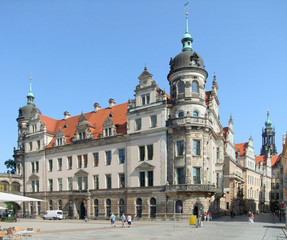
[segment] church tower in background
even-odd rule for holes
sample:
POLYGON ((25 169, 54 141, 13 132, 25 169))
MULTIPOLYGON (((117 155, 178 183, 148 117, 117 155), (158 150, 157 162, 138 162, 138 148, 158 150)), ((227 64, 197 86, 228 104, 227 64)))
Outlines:
POLYGON ((270 151, 270 155, 276 155, 277 153, 275 142, 275 128, 272 128, 272 123, 269 116, 269 111, 267 111, 267 119, 265 123, 265 129, 262 130, 262 146, 260 155, 267 155, 268 153, 268 151, 270 151))

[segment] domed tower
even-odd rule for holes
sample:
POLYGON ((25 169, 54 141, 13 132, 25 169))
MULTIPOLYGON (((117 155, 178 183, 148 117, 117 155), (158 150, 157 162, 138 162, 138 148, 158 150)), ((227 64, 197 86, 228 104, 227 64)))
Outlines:
POLYGON ((270 150, 270 155, 276 155, 277 153, 275 142, 275 128, 272 128, 272 121, 270 120, 269 111, 267 111, 267 119, 265 123, 265 129, 262 130, 262 143, 261 154, 259 155, 267 155, 270 150))
MULTIPOLYGON (((186 28, 185 33, 182 39, 182 52, 170 60, 170 71, 167 77, 170 85, 171 105, 168 123, 167 121, 168 133, 168 180, 169 184, 212 184, 217 185, 216 181, 222 174, 221 170, 216 169, 216 151, 223 153, 223 142, 219 134, 222 130, 219 120, 218 113, 218 108, 219 102, 217 96, 218 87, 215 74, 212 83, 212 91, 206 92, 206 80, 208 76, 202 57, 197 52, 193 51, 192 44, 193 40, 188 29, 188 14, 186 14, 186 28), (220 176, 216 174, 220 172, 220 176)), ((221 156, 219 160, 223 162, 223 156, 221 156)))
POLYGON ((34 95, 32 91, 32 80, 30 77, 30 86, 29 91, 27 95, 27 105, 24 106, 19 109, 19 114, 17 119, 16 119, 18 123, 18 145, 17 149, 14 150, 14 156, 13 156, 16 163, 16 173, 19 174, 23 174, 24 157, 25 151, 25 144, 26 138, 29 133, 30 121, 36 114, 41 114, 40 110, 37 108, 34 102, 34 95))

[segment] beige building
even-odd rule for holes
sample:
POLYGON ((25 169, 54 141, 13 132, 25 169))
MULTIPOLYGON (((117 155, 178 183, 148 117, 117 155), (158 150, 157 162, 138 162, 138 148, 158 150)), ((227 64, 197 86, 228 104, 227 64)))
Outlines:
POLYGON ((23 186, 25 195, 46 200, 46 203, 33 203, 28 207, 33 215, 41 215, 46 209, 63 209, 66 217, 73 218, 108 218, 113 211, 119 216, 123 212, 130 213, 136 218, 172 218, 175 211, 185 217, 194 214, 200 216, 203 212, 212 211, 214 215, 223 213, 225 206, 223 195, 223 184, 224 142, 219 116, 217 92, 218 88, 216 77, 213 78, 211 92, 205 89, 208 74, 205 69, 202 58, 191 48, 192 40, 186 23, 186 32, 182 40, 182 52, 170 61, 170 70, 168 77, 170 88, 170 96, 164 91, 160 89, 146 67, 139 77, 139 82, 135 89, 135 98, 117 106, 114 99, 110 99, 108 107, 102 109, 96 102, 90 112, 74 116, 65 111, 63 119, 57 120, 43 115, 36 106, 31 88, 27 97, 27 105, 21 108, 17 119, 19 132, 18 147, 14 154, 18 174, 23 177, 23 186))

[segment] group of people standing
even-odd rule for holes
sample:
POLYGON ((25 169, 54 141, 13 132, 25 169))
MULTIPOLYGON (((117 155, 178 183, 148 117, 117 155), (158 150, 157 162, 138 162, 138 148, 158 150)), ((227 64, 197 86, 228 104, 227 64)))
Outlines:
POLYGON ((204 221, 212 221, 212 213, 211 212, 207 213, 209 212, 206 213, 205 211, 204 216, 204 221))
MULTIPOLYGON (((132 222, 132 218, 130 214, 128 214, 127 218, 124 213, 123 213, 121 217, 122 225, 123 228, 125 226, 125 222, 129 223, 128 224, 128 227, 130 227, 132 222)), ((115 222, 116 218, 114 213, 112 213, 111 217, 110 215, 111 225, 112 227, 116 227, 115 222)))

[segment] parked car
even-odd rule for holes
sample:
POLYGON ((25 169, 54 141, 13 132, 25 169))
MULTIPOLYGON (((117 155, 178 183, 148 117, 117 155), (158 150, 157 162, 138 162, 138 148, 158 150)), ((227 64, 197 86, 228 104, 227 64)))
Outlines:
POLYGON ((47 210, 43 216, 44 221, 45 220, 48 219, 52 220, 53 218, 54 220, 57 219, 62 220, 63 218, 63 214, 62 210, 48 210, 48 212, 47 210))

